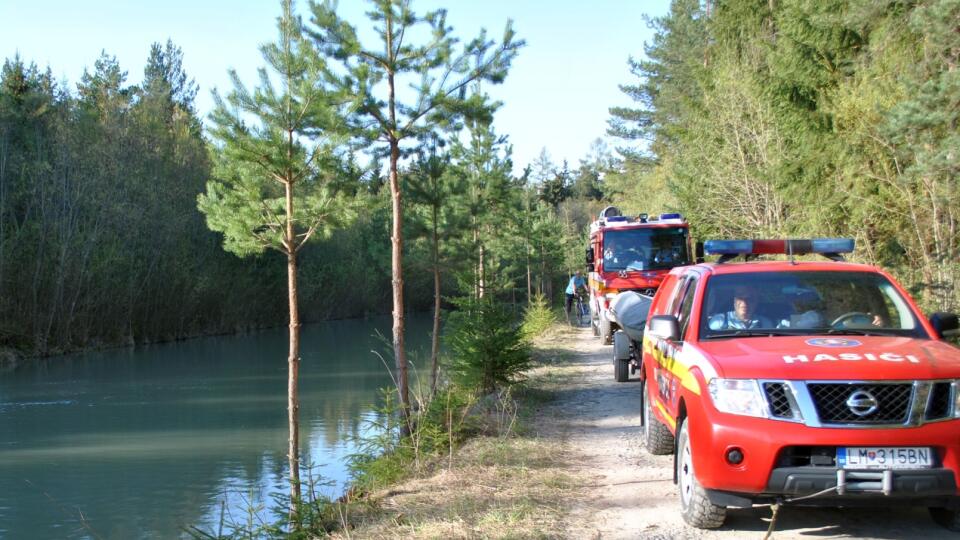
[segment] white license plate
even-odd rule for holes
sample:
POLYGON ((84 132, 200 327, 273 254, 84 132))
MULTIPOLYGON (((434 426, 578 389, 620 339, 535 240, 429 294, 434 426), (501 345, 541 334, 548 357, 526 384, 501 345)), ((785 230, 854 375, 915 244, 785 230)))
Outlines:
POLYGON ((933 450, 928 447, 839 447, 837 451, 837 460, 838 466, 844 469, 916 469, 931 468, 933 464, 933 450))

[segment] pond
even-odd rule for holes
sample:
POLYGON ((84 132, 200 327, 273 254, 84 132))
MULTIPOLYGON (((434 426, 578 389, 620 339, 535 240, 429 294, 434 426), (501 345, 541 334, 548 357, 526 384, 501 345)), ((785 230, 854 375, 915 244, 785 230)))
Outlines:
MULTIPOLYGON (((260 519, 273 519, 274 495, 287 493, 286 328, 240 336, 207 338, 177 343, 53 358, 23 365, 0 376, 0 538, 173 538, 187 536, 184 529, 194 525, 213 532, 222 515, 234 522, 246 522, 249 510, 256 509, 260 519)), ((311 475, 328 484, 319 489, 326 495, 339 496, 348 480, 346 460, 355 449, 354 439, 370 430, 381 388, 392 385, 390 375, 376 350, 392 365, 389 342, 391 319, 384 318, 330 322, 303 326, 300 384, 303 479, 311 475)), ((429 316, 407 317, 408 354, 415 365, 429 362, 429 316)))

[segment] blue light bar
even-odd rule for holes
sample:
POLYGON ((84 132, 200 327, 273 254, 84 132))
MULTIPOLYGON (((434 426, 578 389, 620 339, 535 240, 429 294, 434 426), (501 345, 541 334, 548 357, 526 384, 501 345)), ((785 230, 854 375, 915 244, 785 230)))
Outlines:
POLYGON ((707 240, 704 244, 704 250, 706 254, 718 255, 731 254, 729 255, 749 254, 753 253, 753 240, 707 240))
POLYGON ((811 240, 813 253, 852 253, 854 250, 854 239, 848 238, 820 238, 811 240))
POLYGON ((625 222, 629 220, 629 218, 625 216, 612 216, 606 218, 607 223, 608 222, 625 222))
POLYGON ((721 261, 730 259, 737 255, 750 255, 773 254, 799 255, 815 253, 820 254, 835 260, 842 260, 840 254, 854 252, 854 240, 842 238, 820 238, 816 239, 740 240, 709 240, 704 243, 704 253, 723 256, 721 261))
POLYGON ((660 220, 677 219, 682 219, 682 215, 679 213, 664 213, 660 215, 660 220))

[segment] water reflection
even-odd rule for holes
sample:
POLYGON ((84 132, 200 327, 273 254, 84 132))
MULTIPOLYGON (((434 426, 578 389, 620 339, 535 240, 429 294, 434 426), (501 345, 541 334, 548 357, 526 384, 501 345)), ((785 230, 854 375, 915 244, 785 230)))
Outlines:
MULTIPOLYGON (((167 538, 184 536, 183 527, 200 523, 215 527, 223 511, 242 523, 249 507, 261 507, 260 517, 269 517, 273 494, 286 492, 286 331, 280 330, 239 337, 207 339, 130 351, 125 350, 50 359, 0 375, 0 538, 167 538)), ((363 432, 381 388, 391 383, 381 360, 370 351, 384 348, 373 332, 389 333, 390 322, 387 318, 370 321, 341 321, 303 327, 302 339, 301 402, 301 439, 303 460, 314 465, 312 473, 333 482, 327 492, 339 493, 346 479, 344 460, 354 450, 351 441, 363 432)), ((407 339, 412 350, 427 349, 429 319, 411 317, 407 339)))

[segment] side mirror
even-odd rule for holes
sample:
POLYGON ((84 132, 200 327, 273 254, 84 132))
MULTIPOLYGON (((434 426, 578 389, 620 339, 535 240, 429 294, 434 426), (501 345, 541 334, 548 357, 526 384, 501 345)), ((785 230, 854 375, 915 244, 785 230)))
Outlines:
POLYGON ((592 271, 594 262, 594 254, 593 250, 592 245, 586 248, 585 257, 586 266, 588 267, 588 271, 592 271))
POLYGON ((697 241, 695 244, 695 263, 699 264, 704 262, 705 258, 704 243, 701 241, 697 241))
POLYGON ((676 317, 669 315, 658 315, 650 318, 649 323, 649 328, 648 333, 655 338, 675 341, 679 341, 679 325, 676 317))
POLYGON ((951 337, 960 335, 960 319, 957 314, 941 312, 937 312, 930 316, 930 322, 937 332, 940 337, 951 337))

